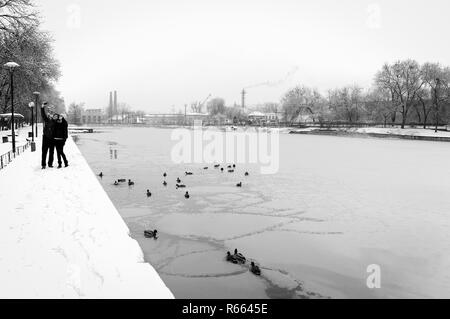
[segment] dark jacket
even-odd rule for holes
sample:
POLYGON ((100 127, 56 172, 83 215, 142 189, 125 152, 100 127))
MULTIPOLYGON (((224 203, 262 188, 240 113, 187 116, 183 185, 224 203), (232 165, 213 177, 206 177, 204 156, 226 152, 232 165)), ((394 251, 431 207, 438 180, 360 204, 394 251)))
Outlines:
POLYGON ((67 121, 63 118, 61 123, 60 123, 57 121, 55 121, 54 126, 54 133, 53 135, 54 139, 59 140, 67 140, 68 136, 68 125, 67 121))
POLYGON ((44 127, 43 132, 44 137, 52 139, 54 134, 54 129, 55 121, 51 119, 49 119, 47 115, 44 107, 41 107, 41 114, 43 122, 44 127))

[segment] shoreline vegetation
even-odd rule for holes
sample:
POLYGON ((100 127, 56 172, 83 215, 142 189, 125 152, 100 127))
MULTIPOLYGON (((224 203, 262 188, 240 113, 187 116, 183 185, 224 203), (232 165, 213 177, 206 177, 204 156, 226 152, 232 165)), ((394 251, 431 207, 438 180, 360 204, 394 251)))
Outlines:
POLYGON ((193 125, 197 121, 202 121, 203 125, 210 126, 236 125, 241 126, 287 126, 302 127, 310 125, 316 126, 347 127, 399 127, 403 129, 413 126, 426 128, 431 126, 437 134, 442 126, 447 126, 450 120, 450 67, 436 63, 429 62, 422 64, 412 59, 407 59, 385 64, 375 75, 372 85, 364 88, 357 84, 321 91, 306 84, 297 84, 283 94, 278 102, 253 103, 245 102, 246 90, 242 92, 242 103, 231 106, 223 97, 215 97, 202 103, 198 102, 191 103, 190 110, 188 104, 176 111, 175 106, 170 113, 150 114, 143 110, 135 110, 131 107, 125 106, 118 108, 111 105, 102 110, 84 109, 84 104, 71 103, 68 111, 69 123, 77 125, 84 123, 126 124, 168 126, 180 126, 193 125), (94 111, 98 112, 94 120, 91 115, 94 111))
MULTIPOLYGON (((450 142, 450 132, 445 128, 441 128, 436 134, 435 129, 428 129, 412 127, 406 127, 402 129, 398 127, 331 127, 325 127, 313 126, 300 128, 296 127, 274 126, 204 126, 203 129, 208 129, 221 130, 225 132, 237 132, 250 129, 271 132, 276 131, 283 134, 312 135, 322 135, 341 137, 384 138, 392 138, 410 140, 450 142)), ((124 127, 147 128, 172 129, 192 129, 192 126, 172 125, 164 125, 158 126, 152 125, 120 124, 113 125, 109 124, 101 125, 97 125, 91 126, 73 126, 69 127, 69 131, 74 134, 100 133, 102 129, 106 129, 109 127, 124 127)))

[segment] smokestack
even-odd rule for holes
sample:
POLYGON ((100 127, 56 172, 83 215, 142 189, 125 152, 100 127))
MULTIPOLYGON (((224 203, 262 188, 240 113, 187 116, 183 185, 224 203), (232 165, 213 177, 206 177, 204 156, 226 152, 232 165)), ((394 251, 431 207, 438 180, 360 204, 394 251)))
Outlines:
POLYGON ((110 95, 109 108, 109 112, 111 118, 113 115, 114 110, 113 109, 113 94, 111 91, 109 95, 110 95))
POLYGON ((246 93, 245 88, 242 92, 242 107, 244 110, 245 106, 245 99, 247 91, 246 93))
POLYGON ((118 110, 117 95, 117 91, 114 91, 114 110, 115 114, 118 114, 118 110))

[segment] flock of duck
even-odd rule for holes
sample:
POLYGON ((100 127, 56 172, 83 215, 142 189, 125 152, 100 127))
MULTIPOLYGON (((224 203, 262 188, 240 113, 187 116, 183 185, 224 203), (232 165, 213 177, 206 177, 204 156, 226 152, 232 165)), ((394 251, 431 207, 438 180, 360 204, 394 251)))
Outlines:
MULTIPOLYGON (((244 265, 247 263, 247 259, 241 253, 240 254, 236 248, 233 255, 228 251, 227 253, 226 260, 229 262, 236 264, 244 265)), ((250 271, 254 274, 258 276, 262 275, 261 274, 261 271, 259 266, 257 266, 253 260, 250 264, 250 271)))
MULTIPOLYGON (((233 255, 228 251, 226 257, 226 261, 235 264, 242 265, 246 265, 247 261, 246 257, 239 253, 236 248, 233 255)), ((144 236, 149 239, 158 240, 158 230, 144 230, 144 236)), ((136 183, 129 179, 128 180, 124 179, 119 179, 114 182, 113 186, 118 186, 127 182, 130 188, 136 183)), ((252 261, 250 264, 250 271, 257 276, 261 275, 261 271, 259 267, 252 261)), ((176 180, 176 189, 184 189, 188 187, 184 184, 183 185, 179 176, 176 180)), ((226 166, 228 173, 234 173, 236 168, 235 164, 226 166)), ((163 184, 164 188, 168 186, 167 179, 168 175, 164 172, 163 177, 164 179, 163 184)), ((214 169, 219 169, 222 173, 225 172, 225 168, 218 165, 214 165, 214 169)), ((194 175, 194 173, 186 171, 185 173, 185 177, 194 175)), ((184 194, 185 199, 190 199, 190 195, 188 191, 184 194)), ((152 193, 148 189, 146 194, 148 198, 152 197, 152 193)), ((241 181, 235 186, 240 188, 244 185, 241 181)), ((103 179, 104 175, 102 171, 98 176, 103 179)), ((250 173, 245 172, 244 176, 248 177, 250 173)), ((204 167, 203 170, 208 170, 210 167, 204 167)))
MULTIPOLYGON (((176 181, 176 189, 183 189, 188 187, 184 184, 182 184, 182 180, 178 177, 176 181)), ((113 185, 118 186, 122 184, 127 183, 127 179, 119 179, 115 181, 114 181, 113 185)), ((227 166, 228 172, 229 173, 234 173, 235 171, 236 165, 234 164, 232 165, 227 166)), ((168 175, 164 172, 163 177, 164 177, 163 186, 166 187, 168 186, 166 179, 168 175)), ((224 172, 225 168, 219 166, 221 165, 215 165, 214 168, 218 169, 222 172, 224 172)), ((128 186, 133 186, 136 184, 132 180, 128 179, 128 186)), ((195 174, 193 172, 189 172, 185 171, 185 176, 191 176, 195 174)), ((148 198, 152 197, 152 193, 148 189, 146 194, 148 198)), ((185 199, 190 199, 190 195, 187 191, 184 195, 185 199)), ((235 185, 241 188, 243 185, 242 181, 235 185)), ((101 172, 98 176, 101 178, 105 177, 104 176, 103 172, 101 172)), ((247 171, 244 175, 248 178, 249 174, 247 171)), ((208 167, 204 167, 204 170, 208 170, 210 168, 208 167)))

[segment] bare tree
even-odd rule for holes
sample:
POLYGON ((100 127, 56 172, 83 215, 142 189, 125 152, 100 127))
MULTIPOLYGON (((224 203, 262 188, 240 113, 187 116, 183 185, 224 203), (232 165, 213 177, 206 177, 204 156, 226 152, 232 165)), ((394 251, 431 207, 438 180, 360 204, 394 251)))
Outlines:
POLYGON ((26 29, 30 27, 36 27, 39 22, 37 13, 31 0, 0 0, 0 32, 13 33, 26 29))
POLYGON ((246 120, 247 117, 243 109, 239 106, 234 106, 236 107, 226 107, 225 110, 225 114, 227 118, 227 119, 232 120, 233 124, 237 124, 246 120))
POLYGON ((423 81, 425 82, 430 91, 430 98, 432 102, 432 107, 434 111, 435 119, 435 132, 438 132, 438 127, 440 120, 439 116, 443 103, 447 101, 449 97, 448 94, 450 79, 450 69, 442 67, 439 63, 425 63, 422 68, 423 81))
POLYGON ((196 102, 192 102, 191 105, 191 111, 194 113, 200 113, 202 112, 202 108, 203 106, 200 101, 199 103, 198 101, 196 102))
POLYGON ((314 90, 304 86, 297 86, 287 92, 283 97, 281 102, 285 117, 285 122, 292 122, 301 115, 315 115, 319 104, 323 98, 317 90, 314 90))
POLYGON ((402 61, 398 61, 391 65, 385 64, 382 69, 376 76, 376 85, 380 88, 389 90, 393 93, 394 101, 397 101, 402 115, 402 128, 405 128, 408 114, 410 110, 414 105, 418 97, 418 93, 424 85, 424 82, 422 78, 422 71, 420 65, 415 60, 406 60, 402 61))
POLYGON ((380 120, 383 122, 385 127, 386 127, 389 120, 396 122, 395 121, 395 116, 394 116, 397 112, 395 106, 392 102, 392 95, 390 91, 385 89, 376 88, 367 94, 366 103, 366 109, 368 113, 368 117, 372 120, 376 122, 380 120))
POLYGON ((418 101, 417 108, 418 118, 423 124, 423 125, 424 130, 427 126, 428 121, 429 117, 430 114, 433 109, 433 107, 430 90, 425 87, 418 91, 417 95, 418 101), (420 110, 422 112, 419 112, 419 108, 420 110))
POLYGON ((203 112, 203 108, 207 102, 211 97, 211 94, 203 101, 202 102, 198 101, 191 103, 191 109, 193 113, 201 113, 203 112))
MULTIPOLYGON (((15 33, 11 33, 7 34, 0 31, 1 35, 0 40, 0 65, 10 61, 17 62, 20 66, 16 72, 15 88, 18 96, 15 100, 16 111, 25 115, 30 112, 26 106, 33 98, 33 91, 39 91, 43 94, 47 94, 51 98, 57 99, 59 94, 54 89, 54 82, 60 77, 60 69, 59 64, 54 57, 51 37, 46 33, 34 27, 15 33)), ((9 78, 7 72, 0 72, 0 111, 5 112, 10 108, 10 88, 9 78)))
POLYGON ((362 113, 362 109, 364 102, 364 98, 362 92, 362 88, 355 86, 349 86, 341 88, 332 90, 329 91, 329 101, 330 107, 334 113, 335 119, 339 120, 343 120, 350 123, 354 123, 358 122, 361 118, 362 113))
POLYGON ((84 109, 84 103, 71 103, 69 107, 68 114, 68 122, 72 124, 79 125, 83 124, 82 123, 82 113, 84 109))
POLYGON ((210 115, 213 116, 221 114, 223 115, 225 112, 225 100, 222 98, 214 98, 207 104, 207 108, 210 115))

